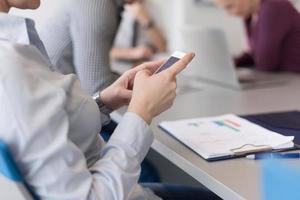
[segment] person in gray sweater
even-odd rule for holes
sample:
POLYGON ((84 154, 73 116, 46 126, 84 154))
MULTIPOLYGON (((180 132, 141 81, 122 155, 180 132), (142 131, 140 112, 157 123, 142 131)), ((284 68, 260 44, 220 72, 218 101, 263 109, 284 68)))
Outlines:
POLYGON ((80 81, 83 89, 92 95, 96 92, 105 88, 112 83, 113 75, 110 69, 109 54, 111 48, 118 29, 120 18, 120 13, 124 3, 129 3, 136 0, 56 0, 51 4, 58 4, 49 7, 48 11, 44 17, 47 19, 45 23, 38 25, 40 36, 45 46, 55 70, 63 74, 76 74, 80 81))

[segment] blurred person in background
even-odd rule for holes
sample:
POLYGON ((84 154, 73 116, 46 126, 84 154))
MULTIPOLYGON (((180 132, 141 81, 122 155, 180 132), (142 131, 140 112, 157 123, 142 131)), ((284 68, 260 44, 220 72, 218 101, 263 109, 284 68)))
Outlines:
POLYGON ((300 72, 300 14, 289 0, 215 0, 218 5, 226 10, 229 14, 243 18, 245 22, 249 44, 249 49, 240 56, 235 59, 237 66, 255 66, 256 69, 266 71, 281 71, 300 72))
POLYGON ((156 24, 156 23, 149 12, 146 6, 146 1, 140 0, 130 4, 125 5, 125 10, 122 15, 122 19, 121 23, 114 45, 114 47, 111 52, 111 56, 112 60, 131 61, 142 61, 151 58, 154 54, 158 53, 162 53, 166 51, 166 40, 163 35, 161 31, 156 24))
POLYGON ((111 72, 109 54, 118 29, 124 4, 133 2, 136 0, 53 0, 52 5, 49 9, 46 15, 42 16, 47 20, 38 27, 42 27, 37 31, 40 33, 41 39, 44 43, 55 71, 65 74, 76 74, 78 77, 84 90, 91 95, 100 90, 105 88, 113 82, 115 75, 111 72))

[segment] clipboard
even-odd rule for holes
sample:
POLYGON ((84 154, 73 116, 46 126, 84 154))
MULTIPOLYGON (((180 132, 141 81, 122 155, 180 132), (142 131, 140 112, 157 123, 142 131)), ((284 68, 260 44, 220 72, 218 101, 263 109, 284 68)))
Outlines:
MULTIPOLYGON (((271 113, 255 115, 241 116, 239 117, 246 119, 251 122, 255 124, 259 125, 267 129, 281 134, 287 136, 294 136, 299 140, 294 141, 294 146, 293 147, 277 149, 272 149, 272 147, 265 145, 256 146, 256 148, 252 147, 256 145, 250 144, 246 144, 238 148, 232 149, 233 154, 229 155, 222 156, 210 158, 205 158, 198 153, 189 146, 187 145, 182 141, 177 138, 167 130, 159 124, 159 128, 161 129, 167 133, 178 141, 185 146, 194 152, 207 161, 211 162, 215 161, 219 161, 231 159, 242 158, 248 155, 255 153, 281 152, 285 152, 289 151, 300 150, 300 146, 299 143, 295 143, 298 141, 300 141, 300 127, 298 131, 298 136, 296 136, 297 135, 291 133, 290 129, 286 127, 282 129, 282 125, 280 131, 278 131, 278 127, 274 127, 264 121, 264 124, 263 122, 259 120, 259 116, 264 116, 262 117, 270 116, 274 116, 274 114, 280 114, 286 116, 290 114, 292 112, 295 116, 295 111, 288 111, 290 112, 275 113, 271 113), (247 146, 251 147, 251 150, 247 149, 247 146)), ((298 115, 300 120, 300 112, 296 111, 298 115)))
MULTIPOLYGON (((216 158, 212 158, 206 159, 204 159, 211 162, 215 161, 219 161, 232 159, 243 158, 249 155, 257 153, 267 153, 286 152, 291 151, 300 150, 300 146, 297 144, 295 144, 294 147, 289 148, 275 149, 270 148, 272 147, 266 146, 261 146, 261 148, 258 148, 254 150, 248 151, 241 151, 235 152, 235 154, 234 155, 222 156, 216 158)), ((186 146, 193 151, 193 150, 186 145, 184 146, 186 146)))
POLYGON ((254 153, 265 153, 286 152, 291 151, 300 150, 300 145, 296 144, 293 146, 295 147, 278 149, 273 149, 269 146, 264 145, 264 146, 259 147, 254 150, 248 151, 245 150, 244 152, 243 150, 237 151, 233 154, 235 155, 229 155, 211 158, 206 159, 200 155, 190 147, 180 140, 179 140, 167 130, 163 128, 163 127, 159 125, 158 127, 169 135, 176 140, 189 149, 198 155, 205 160, 209 162, 220 161, 226 160, 233 159, 243 158, 254 153))
POLYGON ((281 134, 287 136, 293 136, 295 137, 294 142, 298 145, 300 145, 300 111, 295 110, 295 111, 274 112, 268 113, 264 113, 252 115, 247 115, 239 116, 251 122, 261 126, 267 129, 281 134))

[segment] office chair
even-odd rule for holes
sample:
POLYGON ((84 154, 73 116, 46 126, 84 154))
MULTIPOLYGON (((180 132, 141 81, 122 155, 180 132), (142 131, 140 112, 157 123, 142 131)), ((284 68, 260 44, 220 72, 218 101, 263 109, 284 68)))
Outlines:
POLYGON ((36 200, 37 198, 31 193, 29 188, 26 184, 11 155, 9 150, 7 146, 4 142, 0 140, 0 193, 1 199, 22 200, 36 200))
POLYGON ((262 200, 300 200, 300 171, 299 160, 293 160, 297 162, 291 165, 291 163, 283 162, 288 160, 286 160, 267 160, 269 161, 264 161, 262 171, 262 200))

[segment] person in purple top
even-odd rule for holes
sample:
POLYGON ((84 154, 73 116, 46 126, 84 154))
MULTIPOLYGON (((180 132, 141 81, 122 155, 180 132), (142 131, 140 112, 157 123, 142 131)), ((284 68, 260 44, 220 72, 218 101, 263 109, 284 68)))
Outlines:
POLYGON ((300 14, 292 4, 287 0, 216 0, 217 4, 225 9, 230 14, 244 18, 249 42, 249 50, 236 59, 235 60, 237 66, 256 66, 256 69, 267 71, 281 71, 300 72, 300 14))

